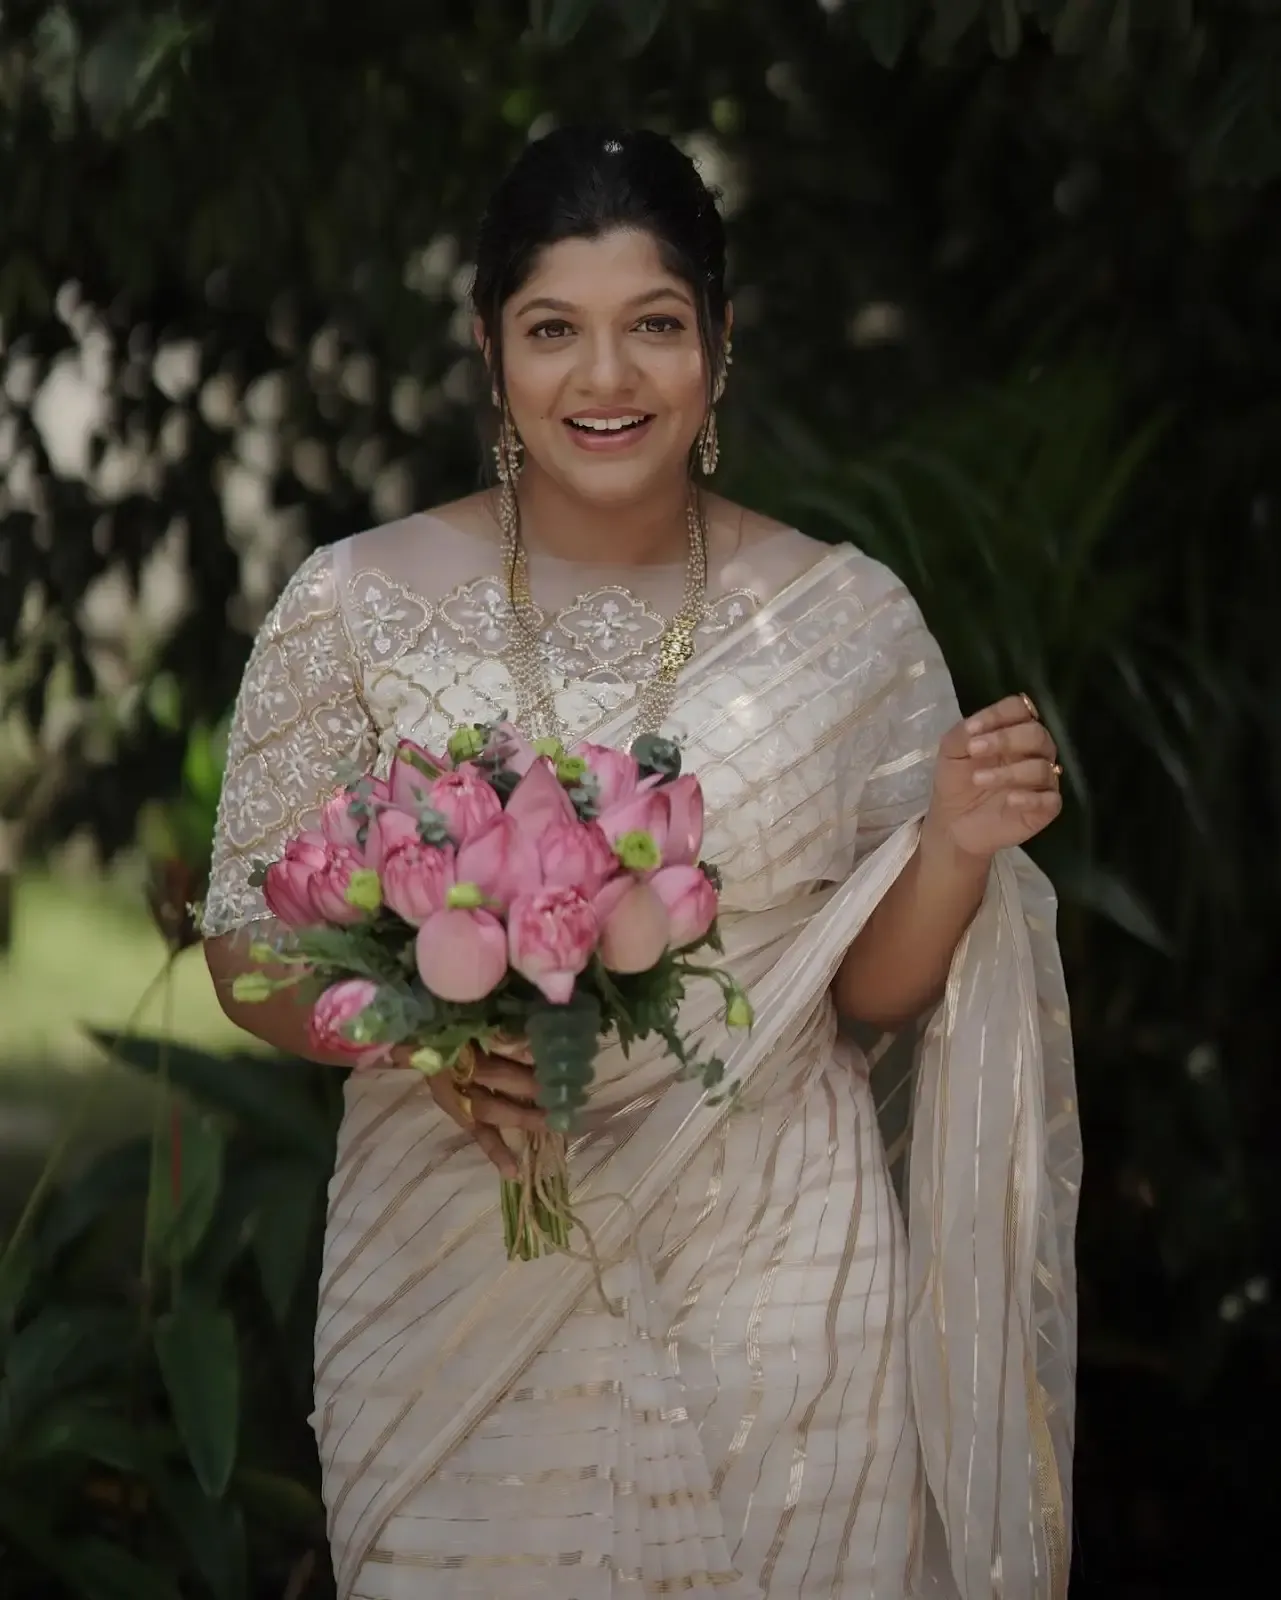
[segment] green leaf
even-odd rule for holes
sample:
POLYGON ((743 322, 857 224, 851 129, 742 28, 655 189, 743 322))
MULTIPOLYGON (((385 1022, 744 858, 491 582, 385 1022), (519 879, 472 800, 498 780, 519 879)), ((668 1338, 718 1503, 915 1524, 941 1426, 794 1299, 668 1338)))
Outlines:
POLYGON ((129 1313, 51 1306, 27 1323, 9 1344, 0 1391, 0 1419, 13 1431, 32 1419, 47 1399, 66 1396, 69 1391, 104 1372, 122 1370, 127 1364, 136 1341, 136 1321, 129 1313))
POLYGON ((561 48, 572 42, 596 8, 597 0, 535 0, 531 7, 531 23, 535 31, 553 48, 561 48))
POLYGON ((307 1253, 307 1247, 318 1216, 323 1180, 312 1168, 293 1163, 278 1163, 259 1174, 260 1198, 253 1215, 252 1246, 266 1298, 278 1323, 284 1325, 289 1315, 307 1253))
POLYGON ((222 726, 212 730, 203 724, 197 724, 189 735, 185 752, 182 773, 183 785, 189 797, 210 812, 216 811, 220 796, 226 757, 226 728, 222 726))
POLYGON ((244 1512, 233 1500, 212 1501, 191 1481, 179 1482, 153 1478, 154 1491, 166 1514, 186 1545, 197 1573, 216 1600, 247 1600, 249 1593, 248 1548, 244 1512))
POLYGON ((1169 937, 1161 927, 1154 913, 1133 887, 1111 871, 1097 864, 1085 862, 1073 865, 1059 872, 1060 892, 1065 900, 1071 900, 1095 912, 1144 944, 1166 956, 1173 954, 1169 937))
POLYGON ((138 1138, 104 1152, 51 1199, 37 1234, 41 1250, 50 1257, 76 1241, 105 1218, 121 1212, 133 1201, 144 1202, 148 1191, 151 1165, 151 1144, 148 1138, 138 1138))
POLYGON ((12 1249, 6 1240, 0 1248, 0 1352, 14 1325, 29 1288, 35 1267, 36 1253, 29 1239, 18 1242, 12 1249))
POLYGON ((220 1498, 230 1479, 237 1453, 240 1382, 239 1358, 234 1324, 230 1313, 196 1301, 180 1301, 175 1310, 158 1320, 154 1332, 156 1353, 176 1423, 197 1478, 207 1495, 220 1498))
POLYGON ((1000 59, 1011 59, 1019 50, 1022 30, 1018 4, 1018 0, 988 0, 988 13, 989 35, 993 51, 1000 59))
POLYGON ((1097 32, 1103 0, 1064 0, 1051 32, 1052 47, 1057 53, 1074 54, 1085 50, 1097 32))
POLYGON ((153 1157, 147 1209, 147 1246, 151 1260, 172 1268, 189 1259, 201 1245, 215 1215, 222 1186, 225 1138, 213 1118, 189 1105, 175 1101, 172 1115, 165 1117, 153 1147, 153 1157))
POLYGON ((70 1553, 71 1568, 76 1574, 75 1591, 86 1600, 183 1600, 176 1579, 163 1571, 152 1561, 139 1559, 119 1545, 101 1539, 91 1538, 77 1541, 70 1553))
POLYGON ((289 1531, 311 1532, 317 1523, 323 1524, 324 1505, 310 1487, 292 1478, 258 1468, 245 1467, 236 1469, 233 1479, 233 1491, 250 1512, 289 1531))
POLYGON ((116 1059, 148 1075, 158 1077, 164 1056, 170 1081, 209 1108, 229 1113, 261 1138, 265 1137, 316 1163, 327 1172, 333 1163, 334 1130, 316 1109, 298 1083, 299 1064, 264 1057, 216 1055, 185 1046, 167 1045, 156 1039, 92 1029, 89 1034, 116 1059))
POLYGON ((652 41, 663 21, 668 9, 668 0, 614 0, 623 28, 623 55, 634 56, 640 54, 652 41))
POLYGON ((101 1400, 87 1395, 84 1399, 63 1401, 50 1406, 26 1434, 22 1442, 22 1455, 25 1460, 36 1462, 49 1458, 63 1457, 98 1463, 124 1473, 145 1474, 153 1463, 154 1453, 148 1438, 101 1400))
POLYGON ((875 61, 881 66, 888 69, 895 66, 903 53, 910 32, 909 0, 859 0, 856 16, 858 27, 875 61))

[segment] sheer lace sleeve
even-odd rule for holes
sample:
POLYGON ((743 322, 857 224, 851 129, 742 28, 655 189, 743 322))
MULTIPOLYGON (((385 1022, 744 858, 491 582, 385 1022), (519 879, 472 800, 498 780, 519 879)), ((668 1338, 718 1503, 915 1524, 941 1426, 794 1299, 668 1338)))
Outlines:
POLYGON ((224 933, 268 915, 260 891, 248 882, 255 859, 277 857, 286 839, 311 821, 346 765, 372 766, 376 738, 361 697, 355 652, 341 610, 333 549, 325 547, 306 560, 287 585, 257 637, 241 685, 234 714, 202 926, 206 937, 224 933))

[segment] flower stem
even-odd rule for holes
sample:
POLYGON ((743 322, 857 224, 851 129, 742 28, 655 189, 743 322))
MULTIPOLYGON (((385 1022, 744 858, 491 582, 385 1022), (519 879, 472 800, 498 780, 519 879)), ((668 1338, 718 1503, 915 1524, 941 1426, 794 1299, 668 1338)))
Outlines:
POLYGON ((520 1178, 501 1180, 500 1202, 503 1218, 505 1247, 509 1259, 529 1260, 567 1248, 573 1223, 569 1197, 569 1183, 563 1141, 554 1137, 531 1139, 526 1146, 520 1178))

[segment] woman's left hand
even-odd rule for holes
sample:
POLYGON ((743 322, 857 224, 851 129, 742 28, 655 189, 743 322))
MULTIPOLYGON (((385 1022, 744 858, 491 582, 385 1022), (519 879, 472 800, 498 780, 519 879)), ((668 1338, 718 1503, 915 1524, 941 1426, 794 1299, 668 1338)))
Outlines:
POLYGON ((1027 696, 1013 694, 952 727, 940 743, 931 802, 924 826, 926 833, 946 841, 965 856, 987 861, 999 850, 1022 845, 1052 822, 1062 809, 1056 747, 1027 696))

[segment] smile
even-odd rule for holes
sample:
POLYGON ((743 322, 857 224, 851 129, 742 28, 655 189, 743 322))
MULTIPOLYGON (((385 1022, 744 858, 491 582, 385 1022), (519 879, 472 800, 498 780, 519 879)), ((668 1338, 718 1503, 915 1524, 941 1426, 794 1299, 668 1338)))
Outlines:
POLYGON ((608 452, 624 450, 634 447, 647 433, 655 418, 653 414, 637 413, 619 413, 615 415, 601 416, 580 415, 563 418, 575 446, 593 452, 608 452))
POLYGON ((572 417, 565 419, 569 426, 577 430, 595 433, 612 433, 633 430, 652 420, 652 415, 639 413, 626 416, 604 418, 572 417))

